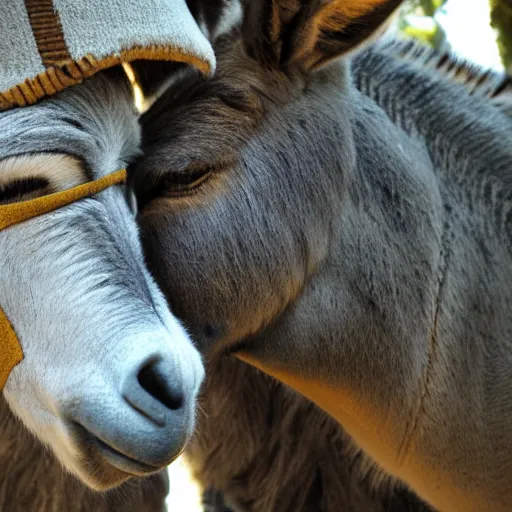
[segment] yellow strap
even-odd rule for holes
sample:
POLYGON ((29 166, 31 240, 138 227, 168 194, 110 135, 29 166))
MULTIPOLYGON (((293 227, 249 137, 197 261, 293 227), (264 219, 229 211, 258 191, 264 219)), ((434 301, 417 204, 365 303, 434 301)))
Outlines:
POLYGON ((17 336, 9 320, 2 309, 0 307, 0 338, 2 345, 0 352, 0 391, 3 389, 12 370, 17 364, 23 360, 23 352, 17 336))
POLYGON ((30 219, 53 211, 100 192, 109 187, 126 181, 126 170, 120 170, 93 181, 85 183, 75 187, 31 200, 3 205, 0 205, 0 231, 30 219))
MULTIPOLYGON (((126 181, 126 170, 120 170, 96 180, 59 192, 31 200, 4 205, 0 205, 0 231, 35 217, 45 214, 102 191, 109 187, 126 181)), ((2 390, 13 368, 24 359, 23 351, 13 326, 0 306, 0 391, 2 390)))

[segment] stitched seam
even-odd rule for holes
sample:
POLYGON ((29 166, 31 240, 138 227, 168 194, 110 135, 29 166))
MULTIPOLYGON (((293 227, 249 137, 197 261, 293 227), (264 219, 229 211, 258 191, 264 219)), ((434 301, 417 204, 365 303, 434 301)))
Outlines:
POLYGON ((137 46, 99 60, 95 59, 91 54, 77 61, 70 60, 48 69, 35 77, 15 86, 7 91, 0 93, 0 111, 33 104, 45 97, 53 95, 69 87, 80 83, 83 79, 88 78, 100 71, 122 63, 141 59, 180 62, 194 66, 204 74, 209 74, 211 70, 209 63, 180 49, 164 45, 137 46))

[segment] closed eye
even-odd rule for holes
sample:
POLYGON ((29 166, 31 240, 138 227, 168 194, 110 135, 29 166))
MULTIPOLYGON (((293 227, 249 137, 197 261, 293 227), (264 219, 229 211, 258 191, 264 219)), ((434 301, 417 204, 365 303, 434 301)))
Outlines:
POLYGON ((44 191, 50 184, 49 179, 42 177, 28 177, 24 178, 20 178, 12 180, 5 184, 0 184, 0 204, 4 204, 14 202, 26 198, 26 196, 34 197, 35 193, 44 191))
POLYGON ((164 176, 160 182, 160 186, 164 195, 168 197, 182 197, 197 192, 200 187, 213 175, 215 168, 208 166, 204 167, 190 168, 185 172, 169 172, 164 176))

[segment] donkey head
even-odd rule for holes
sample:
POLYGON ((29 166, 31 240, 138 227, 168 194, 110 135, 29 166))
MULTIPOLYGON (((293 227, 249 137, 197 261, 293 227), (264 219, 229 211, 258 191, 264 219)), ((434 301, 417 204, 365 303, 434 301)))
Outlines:
POLYGON ((149 262, 178 316, 184 319, 197 341, 221 351, 250 338, 272 323, 293 303, 329 252, 333 221, 339 214, 355 155, 351 124, 349 76, 344 59, 330 62, 356 48, 378 31, 400 4, 400 0, 334 1, 248 1, 241 31, 219 38, 216 45, 218 64, 216 78, 169 91, 143 119, 145 156, 135 165, 135 187, 141 201, 140 219, 149 262))
MULTIPOLYGON (((13 369, 2 392, 10 409, 42 443, 49 446, 63 465, 95 489, 107 489, 135 475, 144 475, 162 469, 180 453, 193 430, 195 398, 204 373, 200 358, 180 324, 170 315, 166 303, 145 267, 133 213, 128 205, 125 185, 115 185, 93 196, 0 231, 0 304, 23 350, 24 359, 13 369)), ((128 85, 117 70, 90 80, 36 106, 9 111, 0 116, 0 205, 13 204, 67 189, 124 168, 139 150, 139 127, 128 85)))
POLYGON ((399 2, 390 0, 286 1, 248 2, 241 33, 217 40, 218 71, 215 79, 168 92, 145 117, 144 156, 135 166, 135 187, 141 201, 140 221, 149 261, 173 307, 211 358, 228 352, 264 370, 317 403, 338 420, 357 445, 388 473, 403 480, 437 509, 507 509, 507 481, 500 479, 507 462, 499 458, 507 431, 493 426, 507 424, 507 394, 497 393, 489 407, 488 375, 494 390, 510 381, 510 367, 502 363, 510 352, 509 287, 499 285, 510 268, 510 239, 496 219, 511 189, 506 170, 510 168, 509 119, 493 106, 467 95, 462 87, 440 81, 391 57, 378 45, 352 61, 337 58, 374 36, 399 2), (352 71, 358 87, 350 83, 352 71), (501 254, 490 262, 488 254, 501 254))

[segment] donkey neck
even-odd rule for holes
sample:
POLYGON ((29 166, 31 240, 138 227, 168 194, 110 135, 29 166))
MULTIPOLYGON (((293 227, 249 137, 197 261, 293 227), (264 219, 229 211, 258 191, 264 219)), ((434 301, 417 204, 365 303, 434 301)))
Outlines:
POLYGON ((488 215, 495 217, 512 197, 512 175, 510 168, 512 134, 510 118, 485 97, 471 96, 464 86, 431 71, 397 59, 387 54, 385 49, 375 45, 353 60, 354 81, 358 89, 380 107, 398 128, 404 131, 412 138, 418 139, 425 145, 441 188, 441 193, 449 189, 456 189, 460 199, 470 210, 481 209, 488 215))

